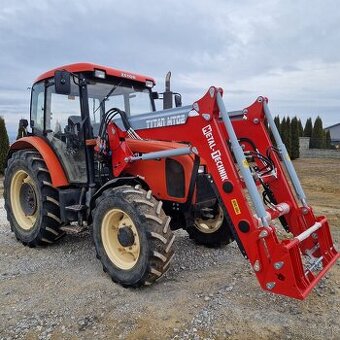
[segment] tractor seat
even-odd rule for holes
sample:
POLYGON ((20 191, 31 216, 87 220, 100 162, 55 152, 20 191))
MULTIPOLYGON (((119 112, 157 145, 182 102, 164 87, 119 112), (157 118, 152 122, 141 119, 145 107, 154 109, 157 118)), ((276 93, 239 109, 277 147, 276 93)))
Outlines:
POLYGON ((73 116, 69 116, 68 119, 68 125, 73 125, 73 126, 79 123, 79 126, 82 120, 80 116, 74 115, 73 116))

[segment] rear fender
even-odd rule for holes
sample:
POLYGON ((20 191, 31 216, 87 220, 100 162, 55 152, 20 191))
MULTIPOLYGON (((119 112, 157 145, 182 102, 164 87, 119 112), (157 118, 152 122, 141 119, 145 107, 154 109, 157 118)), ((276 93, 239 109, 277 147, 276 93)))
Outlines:
POLYGON ((51 177, 52 185, 55 187, 59 187, 68 186, 69 182, 66 175, 64 170, 57 156, 53 150, 49 145, 43 138, 35 136, 31 136, 27 137, 24 137, 18 140, 11 145, 7 158, 8 160, 13 153, 19 150, 30 149, 34 149, 38 151, 44 160, 49 171, 51 177))

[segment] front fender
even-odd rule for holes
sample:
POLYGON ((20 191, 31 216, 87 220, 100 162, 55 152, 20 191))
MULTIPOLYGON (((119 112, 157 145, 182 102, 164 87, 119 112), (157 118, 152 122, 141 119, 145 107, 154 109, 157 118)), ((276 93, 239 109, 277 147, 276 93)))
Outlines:
POLYGON ((66 175, 64 170, 57 156, 53 150, 49 145, 43 138, 35 136, 29 136, 21 138, 12 144, 8 154, 7 159, 11 157, 11 156, 15 151, 27 149, 34 149, 38 151, 42 157, 45 162, 50 174, 53 187, 57 187, 68 186, 69 182, 66 175))
POLYGON ((94 207, 95 201, 106 189, 115 187, 120 186, 126 184, 134 186, 134 185, 141 184, 138 177, 119 177, 111 180, 107 182, 102 186, 98 189, 92 197, 90 203, 90 205, 91 211, 94 207))

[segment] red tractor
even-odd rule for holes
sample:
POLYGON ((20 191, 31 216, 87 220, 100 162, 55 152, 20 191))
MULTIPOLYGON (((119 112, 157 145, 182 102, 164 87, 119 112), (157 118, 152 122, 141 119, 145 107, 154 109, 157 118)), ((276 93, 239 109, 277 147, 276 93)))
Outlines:
POLYGON ((249 107, 241 111, 227 112, 222 100, 223 90, 212 86, 203 98, 191 105, 182 107, 180 94, 170 91, 170 73, 166 80, 166 90, 162 93, 152 92, 155 81, 149 77, 89 63, 80 63, 58 67, 39 76, 32 88, 30 119, 31 133, 23 127, 23 136, 12 145, 8 156, 4 186, 5 207, 12 230, 19 241, 31 247, 53 243, 64 235, 65 226, 76 224, 91 228, 98 258, 111 278, 124 286, 138 286, 151 284, 166 272, 173 256, 174 229, 184 228, 196 242, 208 246, 220 246, 236 241, 243 255, 248 258, 262 287, 272 292, 303 299, 338 258, 325 217, 315 217, 307 201, 288 154, 270 114, 266 98, 260 97, 249 107), (277 218, 287 234, 286 239, 278 239, 273 222, 277 218), (156 99, 163 99, 163 110, 156 111, 156 99), (276 147, 272 145, 268 133, 268 125, 274 135, 276 147), (292 186, 288 183, 283 166, 291 180, 292 186))

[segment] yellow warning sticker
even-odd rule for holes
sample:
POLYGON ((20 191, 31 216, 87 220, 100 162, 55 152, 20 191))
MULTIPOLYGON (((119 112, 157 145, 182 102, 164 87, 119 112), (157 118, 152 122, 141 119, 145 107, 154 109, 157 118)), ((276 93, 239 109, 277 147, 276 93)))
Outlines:
POLYGON ((238 204, 237 199, 232 199, 231 201, 235 214, 237 215, 241 214, 241 211, 238 204))
POLYGON ((243 167, 245 168, 249 168, 249 164, 245 158, 243 161, 243 167))

